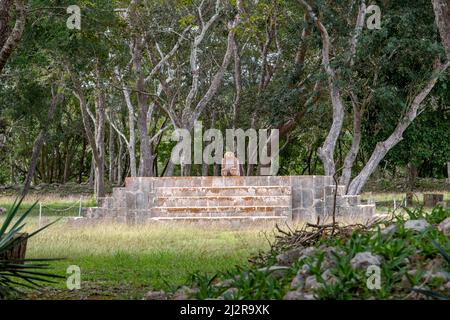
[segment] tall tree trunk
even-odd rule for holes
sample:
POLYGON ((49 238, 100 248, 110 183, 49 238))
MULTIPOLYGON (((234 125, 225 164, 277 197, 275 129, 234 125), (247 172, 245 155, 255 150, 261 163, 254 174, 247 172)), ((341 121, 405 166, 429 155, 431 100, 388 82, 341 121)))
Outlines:
POLYGON ((345 158, 341 178, 340 176, 339 184, 344 185, 347 191, 351 179, 352 169, 359 151, 361 139, 361 124, 362 110, 360 106, 359 107, 359 102, 353 99, 353 133, 352 144, 345 158))
MULTIPOLYGON (((105 197, 105 146, 104 142, 105 138, 105 102, 103 93, 101 88, 99 84, 97 85, 96 112, 96 120, 95 133, 96 137, 95 146, 97 150, 97 161, 95 169, 96 177, 96 192, 97 198, 101 198, 105 197)), ((97 81, 101 81, 100 80, 99 74, 97 81)))
POLYGON ((67 147, 65 158, 64 167, 63 180, 63 184, 65 184, 68 182, 70 173, 70 167, 73 156, 73 154, 70 147, 67 147))
POLYGON ((418 172, 417 168, 413 163, 409 162, 407 166, 408 172, 408 187, 409 191, 413 191, 415 187, 416 177, 417 179, 418 172))
POLYGON ((116 179, 116 184, 119 186, 121 186, 122 182, 122 162, 123 144, 119 136, 118 140, 119 144, 119 148, 117 156, 117 169, 116 174, 117 172, 116 179))
POLYGON ((88 186, 91 188, 94 188, 95 170, 95 162, 94 157, 92 157, 91 164, 89 172, 88 182, 88 186))
POLYGON ((450 61, 450 4, 448 0, 432 0, 436 23, 438 27, 441 39, 441 41, 445 51, 447 61, 450 61))
POLYGON ((74 85, 74 95, 78 98, 82 115, 83 123, 87 139, 91 148, 93 156, 93 164, 95 179, 95 194, 97 199, 105 197, 104 180, 104 164, 105 166, 104 157, 104 138, 105 116, 105 103, 101 85, 100 84, 100 77, 99 70, 97 70, 97 79, 95 93, 95 99, 96 113, 94 121, 94 133, 92 130, 90 122, 91 120, 89 114, 87 102, 86 98, 81 88, 81 84, 75 79, 73 79, 74 85))
POLYGON ((117 132, 124 140, 127 146, 130 162, 130 169, 132 178, 137 176, 136 148, 136 140, 135 123, 135 119, 134 108, 131 99, 130 90, 128 89, 123 81, 121 74, 117 66, 115 69, 115 74, 116 78, 121 85, 128 112, 129 138, 128 140, 123 133, 117 128, 113 124, 110 118, 110 123, 117 132))
POLYGON ((23 32, 25 28, 26 20, 26 0, 14 0, 15 6, 16 19, 15 24, 12 30, 10 28, 11 9, 13 0, 4 0, 0 2, 0 73, 2 72, 5 66, 7 61, 11 55, 13 51, 17 46, 19 42, 22 37, 23 32))
POLYGON ((111 184, 114 182, 115 178, 115 168, 116 168, 114 164, 115 158, 115 151, 114 130, 110 122, 109 131, 109 180, 111 184))
POLYGON ((48 126, 51 122, 57 106, 59 104, 63 101, 65 95, 58 93, 53 95, 48 111, 46 120, 47 120, 45 124, 42 124, 41 129, 34 143, 31 160, 30 161, 30 166, 27 175, 25 179, 24 186, 22 192, 22 196, 24 197, 28 194, 30 186, 34 176, 36 167, 37 161, 42 149, 42 147, 46 139, 47 134, 48 130, 48 126))
POLYGON ((447 165, 447 183, 449 183, 450 185, 450 162, 448 162, 447 165))
POLYGON ((83 175, 85 158, 86 150, 86 140, 83 136, 82 151, 80 159, 78 178, 78 183, 80 184, 82 183, 82 179, 83 175))
MULTIPOLYGON (((253 176, 254 172, 254 165, 250 163, 247 164, 246 176, 253 176)), ((254 129, 255 129, 256 123, 256 114, 253 113, 252 115, 251 124, 251 128, 254 129)), ((253 152, 257 152, 256 150, 253 152)))
POLYGON ((324 164, 325 175, 333 176, 335 172, 334 152, 338 139, 340 135, 344 119, 344 109, 339 89, 337 83, 337 79, 335 71, 330 62, 330 47, 331 45, 329 35, 326 29, 319 19, 318 20, 312 9, 306 2, 301 0, 301 2, 306 8, 311 18, 316 24, 321 34, 322 42, 322 64, 328 76, 328 81, 330 97, 332 105, 332 124, 327 136, 322 146, 318 150, 318 155, 324 164))
MULTIPOLYGON (((11 171, 10 174, 11 184, 14 185, 16 180, 15 175, 15 168, 14 161, 12 155, 10 155, 10 167, 11 171)), ((450 169, 450 166, 449 167, 450 169)))

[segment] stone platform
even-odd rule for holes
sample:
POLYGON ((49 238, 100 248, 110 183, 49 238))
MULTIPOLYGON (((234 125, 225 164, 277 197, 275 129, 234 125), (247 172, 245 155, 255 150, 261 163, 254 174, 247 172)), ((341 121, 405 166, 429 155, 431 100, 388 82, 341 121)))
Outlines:
MULTIPOLYGON (((127 178, 124 188, 114 188, 111 196, 103 199, 100 207, 89 208, 87 212, 87 218, 104 219, 133 224, 154 221, 177 221, 204 222, 217 221, 240 222, 245 221, 250 222, 263 221, 268 222, 299 221, 316 222, 319 217, 321 222, 330 220, 334 205, 335 186, 332 177, 322 176, 248 176, 225 177, 208 176, 206 177, 145 177, 127 178)), ((344 186, 338 186, 336 196, 336 217, 339 219, 364 221, 369 219, 375 215, 375 204, 361 204, 359 197, 344 195, 344 186)))

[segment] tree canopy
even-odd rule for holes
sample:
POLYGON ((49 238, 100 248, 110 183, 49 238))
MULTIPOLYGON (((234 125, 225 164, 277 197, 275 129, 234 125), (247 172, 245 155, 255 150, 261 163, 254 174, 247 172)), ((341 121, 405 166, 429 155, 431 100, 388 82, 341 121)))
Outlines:
MULTIPOLYGON (((228 0, 111 1, 103 0, 77 1, 81 14, 81 29, 67 27, 69 1, 59 0, 0 0, 0 149, 0 184, 70 182, 94 182, 98 196, 103 196, 105 183, 119 186, 127 176, 208 175, 220 174, 216 164, 177 166, 170 161, 172 131, 180 128, 192 130, 195 121, 202 121, 205 128, 279 129, 280 133, 280 175, 311 174, 337 175, 349 193, 359 193, 373 173, 396 174, 411 165, 417 167, 419 176, 445 177, 446 162, 450 161, 449 52, 449 8, 444 0, 371 1, 341 0, 337 1, 267 0, 252 1, 228 0), (375 11, 368 11, 372 4, 381 9, 380 28, 368 28, 368 20, 374 18, 375 11)), ((259 165, 244 165, 246 175, 260 175, 259 165)))

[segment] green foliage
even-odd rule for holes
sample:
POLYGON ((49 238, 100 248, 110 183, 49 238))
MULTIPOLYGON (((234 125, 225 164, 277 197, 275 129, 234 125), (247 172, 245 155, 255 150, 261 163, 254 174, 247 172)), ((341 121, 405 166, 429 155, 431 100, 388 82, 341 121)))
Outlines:
MULTIPOLYGON (((425 270, 425 266, 432 260, 441 255, 448 261, 450 257, 447 252, 450 248, 450 242, 446 236, 433 227, 450 216, 450 211, 437 206, 429 214, 420 208, 406 211, 407 218, 398 214, 392 221, 379 222, 369 231, 357 230, 348 239, 342 238, 333 238, 315 245, 317 249, 314 254, 296 262, 281 273, 268 273, 263 270, 276 270, 276 260, 274 256, 266 260, 267 268, 255 265, 248 269, 235 269, 225 273, 213 276, 222 279, 235 279, 226 288, 218 286, 205 275, 202 277, 194 276, 198 281, 192 284, 201 288, 202 293, 198 298, 213 298, 223 295, 224 290, 229 287, 236 288, 235 294, 228 298, 239 299, 281 299, 290 289, 290 284, 292 279, 303 266, 308 266, 309 274, 315 277, 322 286, 314 291, 316 298, 321 299, 395 299, 404 297, 411 293, 409 288, 404 284, 405 280, 409 281, 411 286, 421 285, 425 270), (365 268, 353 269, 350 262, 357 253, 368 251, 381 257, 381 289, 371 290, 367 287, 367 277, 365 268), (404 222, 409 219, 425 219, 433 226, 421 233, 404 229, 404 222), (387 226, 395 225, 396 231, 387 235, 380 232, 387 226), (331 251, 331 258, 325 259, 326 253, 320 249, 324 245, 335 250, 331 251), (325 270, 337 280, 329 283, 322 277, 325 270), (412 267, 417 271, 413 275, 410 271, 412 267)), ((443 284, 438 281, 429 281, 428 285, 436 289, 443 284)), ((438 297, 442 293, 434 292, 434 296, 438 297)))
MULTIPOLYGON (((5 145, 0 145, 0 184, 16 184, 24 180, 34 140, 40 128, 49 126, 49 132, 38 163, 35 182, 84 182, 89 176, 92 157, 86 139, 78 102, 73 94, 72 77, 77 78, 90 92, 98 66, 105 95, 107 112, 125 136, 129 138, 128 112, 120 85, 114 77, 115 67, 120 70, 125 85, 131 89, 131 101, 136 111, 136 71, 131 61, 130 50, 137 35, 145 41, 142 60, 142 74, 147 77, 161 56, 170 52, 186 26, 199 26, 215 13, 214 1, 203 1, 203 17, 197 12, 201 1, 193 0, 143 1, 136 8, 139 20, 132 26, 119 9, 130 6, 130 1, 86 0, 78 1, 82 15, 82 30, 69 30, 66 25, 68 1, 33 0, 29 2, 28 23, 20 46, 16 49, 0 79, 0 117, 8 134, 5 145), (45 123, 52 90, 63 90, 67 98, 58 109, 51 124, 45 123)), ((220 89, 199 120, 210 125, 212 112, 216 112, 216 127, 223 131, 234 126, 245 129, 253 125, 257 128, 276 128, 295 120, 294 128, 281 137, 281 174, 323 174, 323 168, 317 153, 330 127, 332 115, 327 86, 327 77, 321 65, 321 40, 319 31, 305 16, 304 8, 295 0, 263 0, 251 5, 245 3, 240 25, 236 28, 236 41, 240 55, 242 86, 236 122, 233 113, 236 96, 234 60, 230 62, 220 89), (299 47, 305 45, 305 59, 301 64, 295 61, 299 47), (264 68, 269 71, 267 84, 261 80, 264 68), (302 29, 309 26, 309 36, 302 40, 302 29), (262 51, 267 40, 267 60, 262 59, 262 51), (321 84, 321 90, 315 93, 315 83, 321 84), (318 98, 316 103, 306 105, 314 97, 318 98)), ((357 173, 367 160, 376 144, 390 134, 413 96, 420 90, 431 74, 434 58, 444 52, 438 36, 432 6, 428 0, 386 1, 379 3, 382 13, 382 30, 363 29, 358 45, 354 67, 349 67, 349 37, 353 31, 358 7, 354 1, 340 0, 332 3, 317 0, 312 4, 315 11, 320 14, 333 41, 333 64, 337 69, 346 115, 342 132, 335 155, 336 167, 342 166, 352 138, 352 105, 347 93, 350 87, 365 105, 362 128, 363 138, 353 173, 357 173)), ((404 139, 388 154, 381 167, 394 174, 410 162, 418 166, 419 176, 442 178, 446 176, 445 165, 450 156, 449 141, 448 88, 448 73, 441 75, 430 99, 424 101, 424 111, 404 134, 404 139)), ((185 35, 176 53, 167 60, 161 74, 145 84, 145 91, 149 93, 149 104, 157 104, 152 125, 171 124, 172 120, 164 110, 170 105, 174 112, 181 113, 191 86, 192 74, 190 63, 192 41, 196 31, 192 30, 185 35), (159 77, 166 78, 171 69, 174 98, 163 92, 156 98, 159 77)), ((221 1, 221 16, 207 33, 198 54, 201 78, 197 100, 207 91, 210 81, 223 59, 227 42, 227 23, 236 13, 236 1, 221 1)), ((172 126, 165 133, 161 143, 153 145, 160 175, 168 160, 173 143, 168 141, 172 126)), ((123 138, 114 132, 112 138, 116 153, 122 143, 122 177, 128 173, 129 159, 123 138)), ((87 99, 91 110, 95 102, 94 93, 89 92, 87 99)), ((137 138, 136 151, 139 159, 140 143, 137 138)), ((106 159, 113 152, 106 146, 106 159)))

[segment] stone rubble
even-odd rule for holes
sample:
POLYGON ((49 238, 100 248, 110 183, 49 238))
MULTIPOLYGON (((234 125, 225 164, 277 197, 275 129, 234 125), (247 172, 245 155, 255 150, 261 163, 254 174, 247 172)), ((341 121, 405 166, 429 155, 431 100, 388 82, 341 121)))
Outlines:
POLYGON ((282 266, 289 266, 291 265, 299 259, 302 255, 304 248, 302 247, 298 248, 297 248, 290 250, 289 250, 281 254, 276 257, 278 264, 282 266))
POLYGON ((371 265, 373 265, 380 266, 381 262, 381 257, 377 255, 374 255, 370 252, 359 252, 351 259, 350 263, 353 269, 367 268, 371 265))
POLYGON ((425 219, 422 219, 418 220, 410 220, 406 221, 404 226, 406 230, 411 230, 419 232, 424 232, 430 225, 425 219))
POLYGON ((168 300, 168 295, 163 291, 149 291, 145 296, 144 300, 168 300))
POLYGON ((448 237, 450 237, 450 217, 449 217, 444 220, 438 225, 438 230, 445 234, 448 237))

